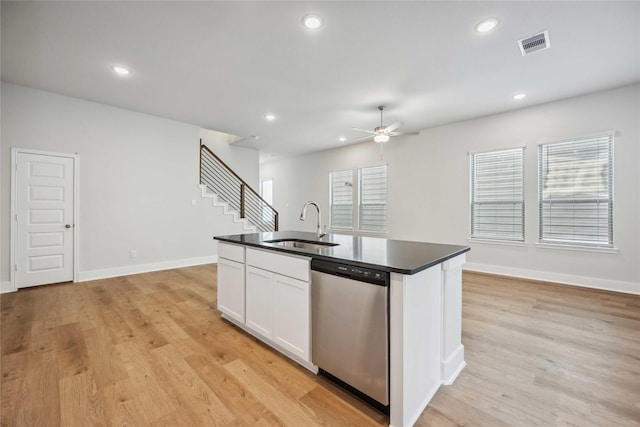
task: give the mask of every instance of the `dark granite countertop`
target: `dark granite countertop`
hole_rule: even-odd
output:
[[[292,231],[279,231],[279,232],[245,234],[236,235],[214,236],[216,240],[264,249],[338,262],[351,265],[410,275],[426,269],[470,250],[468,246],[394,240],[380,238],[333,234],[328,234],[319,241],[338,243],[338,245],[319,249],[286,248],[273,243],[266,243],[265,240],[292,239],[310,241],[318,241],[315,233]]]

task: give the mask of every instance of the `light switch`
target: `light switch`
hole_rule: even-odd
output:
[[[191,202],[192,206],[196,206],[197,204],[197,202],[194,198]]]

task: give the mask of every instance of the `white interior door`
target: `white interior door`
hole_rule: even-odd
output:
[[[73,280],[74,265],[74,157],[69,157],[18,152],[16,160],[15,206],[16,210],[15,227],[15,282],[17,288],[69,281]]]

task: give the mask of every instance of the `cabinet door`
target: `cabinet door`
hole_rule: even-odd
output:
[[[252,330],[267,338],[273,340],[273,324],[274,302],[274,273],[269,272],[252,266],[248,266],[247,271],[246,294],[246,326]]]
[[[218,258],[217,285],[217,309],[232,318],[242,323],[245,322],[245,264],[223,258]]]
[[[274,341],[283,348],[306,361],[310,361],[310,284],[307,282],[283,276],[274,273],[275,298],[274,321]]]

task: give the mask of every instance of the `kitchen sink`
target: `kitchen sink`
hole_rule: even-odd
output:
[[[266,240],[262,242],[267,243],[271,243],[280,246],[288,248],[313,249],[313,250],[326,248],[339,245],[338,243],[315,241],[308,241],[296,239],[278,239],[276,240]]]

